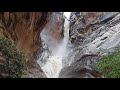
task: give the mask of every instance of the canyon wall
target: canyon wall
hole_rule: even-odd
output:
[[[33,56],[34,54],[41,46],[42,45],[41,42],[40,34],[43,29],[49,20],[52,13],[50,12],[1,12],[0,15],[0,36],[4,36],[12,40],[16,43],[18,49],[23,50],[24,50],[24,51],[27,56],[27,69],[26,73],[27,75],[22,76],[25,77],[38,77],[43,78],[41,77],[46,77],[40,67],[37,63],[36,60],[34,60]]]
[[[74,46],[74,48],[70,53],[67,59],[66,58],[68,65],[63,68],[60,73],[60,78],[90,78],[101,77],[101,73],[97,72],[96,69],[96,63],[105,55],[109,53],[107,52],[113,52],[120,48],[120,38],[119,40],[120,34],[120,13],[118,12],[73,12],[71,13],[70,22],[70,40],[71,42]]]

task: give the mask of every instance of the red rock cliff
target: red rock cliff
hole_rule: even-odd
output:
[[[45,26],[48,21],[51,14],[50,12],[3,12],[1,13],[0,14],[0,36],[4,36],[9,38],[15,41],[16,44],[18,49],[23,49],[27,55],[28,57],[28,71],[32,73],[33,73],[33,75],[31,74],[33,77],[43,77],[44,75],[41,76],[40,73],[38,75],[34,73],[38,73],[38,71],[42,72],[42,71],[35,61],[32,57],[34,53],[38,50],[38,47],[39,49],[41,44],[40,39],[40,33]]]

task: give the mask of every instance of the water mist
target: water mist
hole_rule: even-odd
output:
[[[64,25],[64,37],[59,44],[55,47],[54,43],[52,42],[52,43],[48,43],[50,42],[49,40],[45,39],[47,40],[43,40],[46,41],[47,45],[48,44],[48,48],[50,48],[52,52],[47,61],[45,65],[41,67],[43,71],[48,78],[58,78],[59,76],[60,70],[61,70],[63,66],[62,65],[62,60],[67,56],[69,51],[67,50],[69,50],[67,46],[69,41],[69,22],[66,18],[65,20]],[[52,40],[52,37],[49,36],[49,38],[51,38],[51,42]],[[68,16],[69,14],[68,19],[70,15],[69,16],[70,13],[68,13]],[[46,35],[46,38],[48,37],[48,35]]]

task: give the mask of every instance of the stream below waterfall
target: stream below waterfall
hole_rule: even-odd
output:
[[[42,65],[40,65],[43,71],[47,77],[48,78],[58,78],[59,76],[59,74],[62,68],[63,67],[62,62],[65,58],[66,57],[67,57],[69,50],[68,51],[69,36],[69,23],[68,19],[69,19],[70,13],[66,13],[69,14],[69,17],[68,15],[66,20],[65,18],[64,27],[64,37],[61,41],[60,44],[58,44],[57,48],[51,50],[52,52],[48,58],[45,59],[47,59],[45,64],[41,66]],[[48,48],[50,48],[49,45],[48,41],[45,43],[48,43]],[[66,16],[65,13],[64,15]],[[39,64],[39,59],[38,62]],[[47,36],[46,37],[47,39]]]

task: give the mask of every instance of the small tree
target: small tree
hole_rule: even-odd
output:
[[[5,74],[5,77],[13,78],[17,78],[21,77],[22,74],[24,69],[25,69],[26,64],[25,55],[23,52],[24,51],[19,51],[16,47],[13,41],[9,40],[8,38],[2,37],[0,39],[0,52],[1,52],[4,59],[5,59],[3,63],[1,64],[0,65],[0,72]]]

